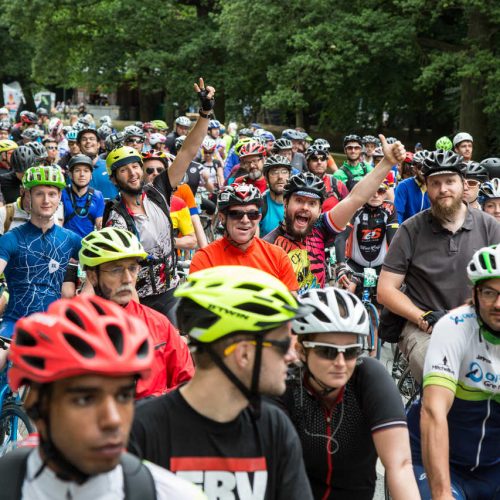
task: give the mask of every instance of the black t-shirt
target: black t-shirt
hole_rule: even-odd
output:
[[[149,401],[137,407],[130,440],[130,450],[145,459],[157,464],[202,487],[209,500],[224,498],[274,500],[304,500],[313,499],[304,467],[299,439],[290,421],[281,410],[266,402],[262,403],[261,414],[259,420],[254,420],[249,409],[245,409],[235,420],[227,423],[216,422],[201,415],[188,405],[178,390]]]
[[[303,379],[299,370],[292,372],[287,384],[287,390],[281,401],[285,406],[299,434],[302,444],[307,473],[316,499],[325,498],[340,500],[372,500],[376,479],[376,462],[377,456],[372,437],[372,432],[396,426],[406,426],[406,417],[400,395],[392,379],[380,362],[365,356],[359,359],[353,374],[331,411],[326,408],[307,383],[307,375]]]
[[[175,142],[176,140],[179,136],[175,131],[171,131],[166,137],[166,141],[165,145],[168,150],[170,153],[175,155],[177,152],[177,150],[175,146]]]
[[[15,202],[20,195],[20,188],[23,182],[17,178],[15,172],[11,171],[6,173],[0,174],[0,188],[5,200],[6,205],[7,204]]]
[[[192,191],[194,196],[196,196],[198,188],[200,184],[202,166],[199,162],[192,161],[189,166],[186,172],[188,177],[187,183]]]

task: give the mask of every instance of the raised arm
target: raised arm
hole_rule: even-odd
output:
[[[171,186],[174,188],[179,184],[187,170],[188,166],[195,157],[207,133],[209,120],[212,114],[214,103],[215,89],[210,86],[205,87],[204,81],[201,77],[198,84],[194,83],[194,89],[197,93],[200,99],[201,104],[200,115],[193,128],[187,136],[182,147],[168,170],[168,175]]]
[[[388,174],[394,164],[399,162],[405,158],[406,152],[404,147],[399,141],[393,144],[388,144],[384,136],[379,134],[384,153],[384,158],[375,168],[356,184],[347,197],[330,210],[329,215],[331,221],[339,228],[344,228],[353,216],[356,211],[366,203],[375,192]]]

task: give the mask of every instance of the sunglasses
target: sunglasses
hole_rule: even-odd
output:
[[[56,150],[58,149],[57,146],[48,146],[47,145],[46,150]]]
[[[377,194],[380,195],[386,194],[387,192],[387,190],[382,188],[381,188],[377,190]]]
[[[362,344],[343,345],[343,346],[311,341],[304,341],[303,346],[309,349],[313,349],[315,354],[322,359],[331,360],[335,360],[341,352],[344,356],[345,360],[352,360],[358,357],[362,351]]]
[[[292,338],[288,337],[282,340],[265,340],[261,343],[263,347],[273,347],[277,350],[280,355],[285,356],[289,351],[291,346]],[[240,340],[240,341],[230,345],[224,351],[224,355],[227,356],[233,352],[236,348],[237,344],[244,341],[248,342],[253,345],[255,345],[258,343],[254,340]]]
[[[151,167],[147,167],[145,170],[148,175],[150,175],[156,172],[157,173],[159,174],[165,170],[163,167],[155,167],[157,168]]]
[[[241,220],[246,216],[247,216],[249,220],[254,221],[259,219],[260,215],[261,215],[259,211],[248,211],[248,212],[241,210],[231,210],[227,212],[228,217],[233,220]]]
[[[481,184],[480,181],[479,181],[472,179],[467,179],[466,182],[469,187],[476,187],[480,185]]]
[[[128,139],[124,142],[127,144],[143,144],[144,142],[144,140],[142,139]]]

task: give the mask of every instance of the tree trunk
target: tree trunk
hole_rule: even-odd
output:
[[[484,106],[482,99],[484,80],[478,77],[472,78],[467,78],[462,79],[461,86],[460,113],[459,124],[460,131],[465,131],[470,133],[474,139],[474,149],[473,158],[480,159],[487,151],[487,137],[488,133],[487,118],[483,110]],[[484,14],[475,9],[468,9],[465,14],[468,18],[467,45],[475,47],[481,50],[487,48],[489,44],[488,35],[490,26],[487,19]],[[469,57],[474,57],[474,53],[472,50]]]

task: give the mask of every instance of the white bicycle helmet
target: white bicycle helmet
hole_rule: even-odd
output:
[[[175,124],[184,127],[190,127],[192,123],[190,119],[186,116],[180,116],[175,120]]]
[[[295,334],[300,335],[316,333],[350,333],[365,336],[369,336],[369,318],[365,308],[360,299],[350,292],[341,289],[330,287],[322,289],[312,289],[299,298],[300,305],[308,305],[314,308],[313,312],[302,318],[295,319],[292,324],[292,329]]]
[[[455,135],[453,139],[453,147],[455,147],[459,144],[464,141],[468,141],[473,142],[473,138],[469,133],[465,132],[460,132]]]
[[[481,185],[480,190],[480,194],[487,199],[500,198],[500,178],[494,178],[482,184]]]
[[[166,143],[166,136],[162,134],[158,133],[154,133],[150,135],[149,143],[153,146],[160,143]]]
[[[500,278],[500,245],[493,245],[491,246],[482,248],[475,253],[467,267],[467,273],[470,281],[475,285],[479,282],[485,280]]]
[[[207,136],[208,137],[205,137],[202,143],[202,147],[205,151],[210,152],[214,151],[216,147],[216,141],[213,139]]]

